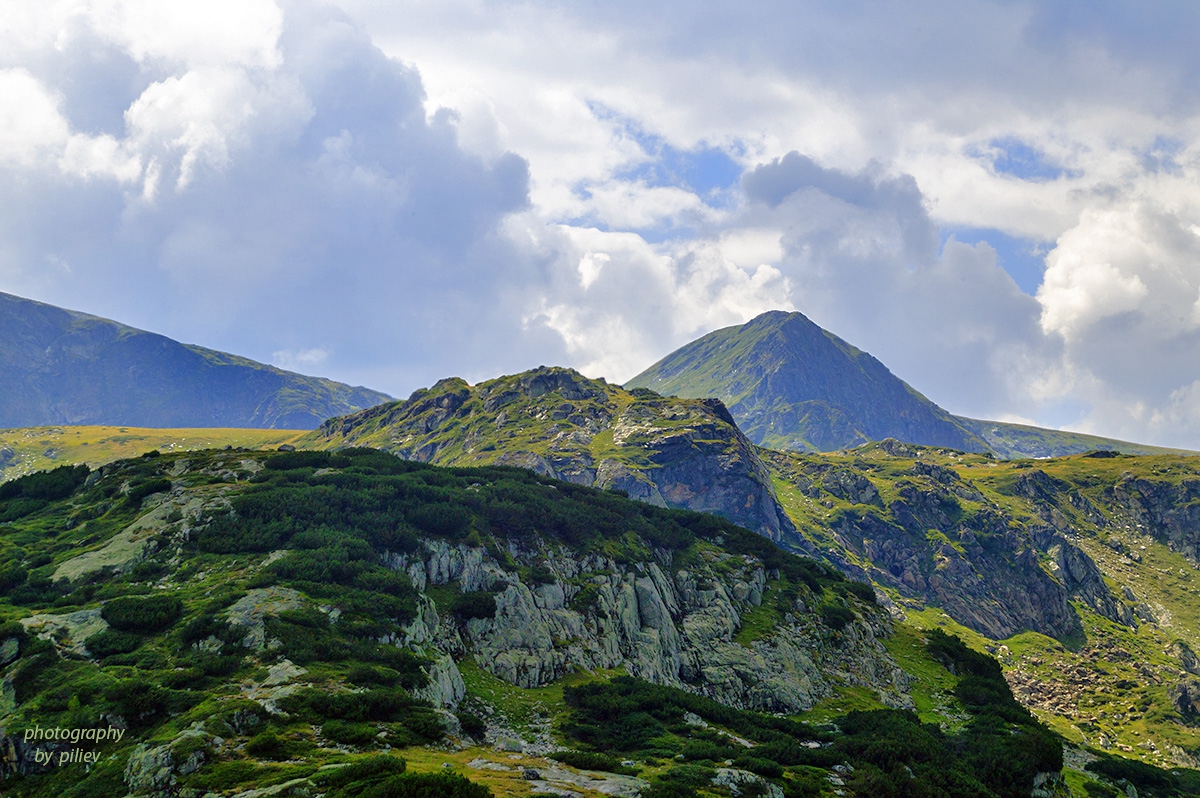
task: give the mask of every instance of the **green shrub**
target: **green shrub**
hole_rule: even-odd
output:
[[[482,740],[485,736],[487,727],[486,722],[475,714],[465,711],[461,711],[455,714],[460,723],[463,732],[469,736],[478,740]]]
[[[378,668],[362,663],[353,666],[347,673],[346,680],[353,684],[361,686],[374,686],[391,687],[398,683],[400,674],[396,671],[389,668]]]
[[[139,677],[115,682],[103,690],[103,698],[106,703],[101,709],[107,713],[120,715],[132,727],[143,727],[151,724],[164,715],[178,714],[202,699],[202,695],[167,688],[144,678]]]
[[[717,761],[729,758],[734,752],[727,743],[723,745],[709,740],[692,740],[684,745],[680,753],[683,758],[691,761],[704,760]]]
[[[469,530],[471,522],[471,513],[464,507],[446,502],[440,502],[420,505],[408,514],[407,520],[416,527],[431,535],[457,540],[464,538]]]
[[[161,631],[173,625],[182,614],[182,603],[177,597],[156,595],[144,597],[125,597],[113,599],[105,603],[100,614],[110,626],[122,631],[149,633]]]
[[[131,505],[140,505],[145,498],[157,493],[169,491],[172,486],[171,480],[166,478],[158,478],[136,484],[130,488],[126,498]]]
[[[15,562],[11,562],[0,565],[0,596],[4,596],[9,594],[27,581],[28,573],[25,568]]]
[[[322,733],[326,738],[342,744],[357,746],[366,746],[376,741],[377,730],[368,724],[350,722],[338,720],[328,720],[321,727]]]
[[[329,467],[336,468],[344,467],[352,463],[349,459],[328,451],[298,450],[273,454],[265,461],[265,468],[274,471],[286,471],[298,469],[316,469]]]
[[[604,753],[567,750],[554,753],[547,755],[551,758],[568,765],[580,769],[610,772],[625,775],[636,775],[639,771],[635,768],[623,766],[618,758]]]
[[[135,633],[109,629],[93,635],[85,640],[85,647],[92,656],[102,658],[117,654],[130,653],[137,649],[142,643],[145,638]]]
[[[1103,775],[1115,781],[1126,780],[1140,791],[1171,788],[1175,786],[1172,774],[1148,764],[1119,757],[1107,756],[1085,765],[1086,770]]]
[[[532,585],[556,584],[558,578],[546,565],[539,563],[530,568],[526,577],[526,581]]]
[[[491,798],[492,792],[485,787],[474,783],[459,774],[444,771],[414,774],[406,773],[404,760],[393,756],[377,755],[363,759],[344,767],[318,773],[313,777],[326,792],[327,798]]]
[[[269,728],[256,735],[247,742],[245,746],[246,753],[256,757],[275,760],[282,760],[290,758],[294,752],[295,746],[289,741],[279,736],[274,729]]]
[[[243,633],[231,625],[227,620],[206,614],[195,618],[185,624],[181,632],[180,641],[184,650],[209,638],[215,638],[225,644],[237,643],[242,637]]]
[[[346,766],[318,773],[314,778],[320,785],[343,790],[351,785],[361,785],[360,790],[383,779],[405,773],[407,763],[401,758],[388,755],[374,755],[354,762]]]
[[[496,602],[493,594],[483,591],[456,594],[451,603],[451,612],[461,620],[466,621],[472,619],[484,619],[493,618],[497,610]]]
[[[587,613],[595,607],[600,599],[600,589],[596,584],[589,582],[581,587],[579,591],[569,602],[569,608],[580,613]]]
[[[783,774],[783,767],[778,763],[767,759],[754,756],[745,755],[734,758],[734,767],[747,770],[768,778],[780,778]]]
[[[876,596],[874,587],[869,583],[847,580],[841,583],[846,592],[851,595],[868,604],[876,604]]]
[[[85,465],[59,467],[49,471],[37,472],[0,484],[0,503],[17,498],[47,502],[66,498],[85,482],[91,470]]]
[[[855,616],[852,610],[838,605],[825,604],[820,606],[819,613],[823,624],[830,627],[836,631],[840,631],[855,620]]]

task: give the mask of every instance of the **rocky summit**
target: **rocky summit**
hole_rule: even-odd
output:
[[[146,427],[194,427],[310,429],[332,415],[347,413],[391,399],[385,394],[324,379],[301,375],[230,354],[185,344],[108,320],[0,293],[0,385],[0,428],[52,425],[124,425]]]
[[[716,513],[774,540],[806,547],[775,500],[769,473],[720,400],[665,398],[649,391],[629,391],[601,380],[591,380],[570,369],[544,367],[472,386],[458,378],[446,379],[403,400],[327,421],[296,445],[321,448],[367,445],[410,459],[440,465],[513,465],[574,483],[622,491],[631,498],[662,506]]]

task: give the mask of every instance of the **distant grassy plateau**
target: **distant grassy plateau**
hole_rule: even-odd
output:
[[[61,465],[85,464],[94,467],[121,459],[138,456],[147,451],[173,452],[229,447],[252,449],[277,448],[281,445],[290,443],[306,432],[302,430],[198,428],[188,429],[165,429],[119,426],[46,426],[0,430],[0,481],[7,481],[36,471],[51,469]]]

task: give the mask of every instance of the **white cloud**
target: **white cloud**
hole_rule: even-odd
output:
[[[207,167],[220,170],[229,164],[231,148],[248,146],[256,132],[260,138],[282,130],[298,133],[312,112],[301,87],[288,80],[271,80],[256,84],[245,71],[231,67],[194,68],[181,75],[151,84],[124,114],[132,146],[161,166],[168,163],[177,175],[174,188],[181,191],[191,181],[197,169]],[[260,121],[259,130],[253,128]]]
[[[279,350],[272,353],[270,362],[282,369],[304,373],[312,373],[316,369],[324,365],[330,355],[327,349],[320,347],[299,350]]]
[[[69,136],[68,124],[59,111],[56,99],[25,69],[0,69],[0,162],[27,167],[33,166],[50,157],[64,145]]]
[[[272,0],[207,0],[203,3],[175,3],[156,0],[92,0],[87,6],[89,19],[94,30],[106,39],[120,46],[138,61],[154,60],[180,63],[189,66],[230,66],[274,68],[281,64],[281,56],[277,48],[283,20],[282,10]]]

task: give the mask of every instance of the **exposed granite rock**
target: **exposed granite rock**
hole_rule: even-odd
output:
[[[72,746],[69,742],[53,741],[26,742],[22,734],[18,732],[12,735],[0,734],[0,779],[7,779],[14,775],[29,776],[48,772],[55,767],[54,760],[60,752],[69,750]],[[5,683],[10,684],[6,678]]]
[[[303,603],[303,596],[297,591],[285,587],[273,586],[266,588],[257,588],[249,591],[247,595],[223,611],[230,624],[243,630],[245,634],[242,645],[255,651],[262,651],[266,648],[265,631],[265,617],[278,615],[282,611],[300,608]]]
[[[1137,627],[1137,620],[1134,611],[1111,592],[1094,560],[1081,549],[1068,541],[1062,535],[1047,529],[1035,533],[1039,546],[1051,556],[1054,570],[1062,580],[1070,597],[1081,600],[1099,615],[1130,627]]]
[[[711,781],[714,786],[727,788],[733,796],[739,796],[746,792],[746,788],[753,784],[753,794],[760,795],[765,795],[771,798],[783,798],[784,794],[782,788],[751,772],[732,768],[723,767],[717,768],[716,775]]]
[[[18,637],[0,638],[0,667],[7,665],[16,660],[19,654],[20,646],[20,641]]]
[[[639,778],[595,771],[574,771],[552,765],[529,770],[529,780],[532,791],[567,796],[580,795],[575,790],[580,789],[620,798],[635,798],[645,789],[649,787],[649,783]]]
[[[1057,638],[1077,631],[1080,622],[1069,602],[1068,590],[1042,569],[1032,543],[1017,536],[1010,527],[1008,516],[995,510],[977,511],[968,526],[958,523],[958,497],[940,485],[924,490],[911,485],[899,490],[900,498],[889,506],[894,522],[873,513],[848,513],[833,527],[839,543],[873,565],[869,577],[882,585],[896,588],[904,595],[938,605],[959,622],[998,640],[1029,627]],[[945,542],[930,540],[930,529],[941,533]],[[979,541],[986,535],[988,546]]]
[[[109,628],[101,616],[101,609],[95,608],[58,615],[50,614],[37,614],[19,620],[27,631],[34,634],[41,639],[50,640],[60,653],[68,652],[77,656],[89,656],[84,642],[92,636]]]
[[[656,563],[624,565],[598,555],[581,556],[546,548],[537,555],[559,577],[557,583],[528,585],[514,572],[505,572],[485,550],[428,540],[422,556],[390,557],[392,568],[427,577],[431,585],[457,580],[468,591],[488,586],[495,592],[496,616],[459,623],[440,617],[429,600],[420,601],[417,618],[393,642],[411,647],[434,659],[427,698],[440,706],[455,706],[462,696],[461,678],[450,656],[471,656],[479,666],[507,682],[526,688],[538,687],[578,669],[619,668],[649,681],[699,692],[728,705],[767,711],[794,712],[807,709],[839,685],[861,685],[876,690],[886,704],[911,707],[906,676],[891,659],[880,640],[890,629],[890,619],[884,609],[873,607],[836,635],[800,603],[773,632],[743,645],[734,641],[746,612],[761,604],[769,576],[754,558],[713,554],[710,562],[692,570],[667,568]],[[586,586],[593,599],[586,607],[572,602]]]
[[[1138,527],[1195,563],[1200,563],[1200,481],[1187,479],[1177,482],[1139,477],[1131,475],[1105,491],[1105,498],[1112,501],[1112,508],[1120,513],[1119,517],[1129,525]]]
[[[1200,725],[1200,682],[1195,679],[1183,679],[1168,690],[1168,697],[1172,705],[1179,713],[1185,724]]]
[[[1183,670],[1194,675],[1200,676],[1200,661],[1187,643],[1181,640],[1176,640],[1172,644],[1168,652],[1177,658]]]
[[[125,782],[131,794],[150,796],[154,798],[170,798],[176,794],[177,777],[174,758],[168,745],[152,747],[140,742],[129,756],[124,773]]]
[[[427,671],[429,683],[415,692],[416,697],[428,701],[436,707],[456,709],[466,694],[466,687],[461,675],[452,658],[445,654],[436,655]]]

